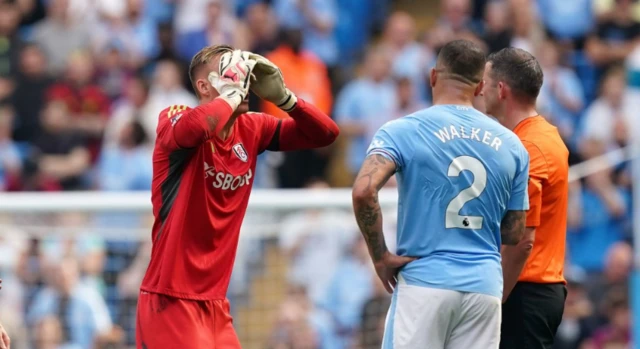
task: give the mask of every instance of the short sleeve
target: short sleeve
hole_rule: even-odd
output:
[[[519,147],[520,149],[516,154],[516,170],[512,185],[510,198],[507,206],[507,210],[518,211],[529,210],[528,184],[529,162],[529,157],[524,148]]]
[[[542,190],[543,184],[548,178],[548,168],[546,160],[538,147],[534,144],[527,141],[522,141],[529,155],[529,184],[528,188],[529,204],[529,211],[527,212],[526,225],[528,227],[537,227],[540,223],[540,218],[542,203]]]
[[[378,154],[383,156],[394,162],[396,166],[396,171],[401,171],[406,166],[407,160],[412,156],[413,148],[409,145],[411,142],[405,142],[408,133],[404,130],[405,126],[403,120],[402,119],[388,122],[380,129],[376,133],[367,151],[367,155]]]

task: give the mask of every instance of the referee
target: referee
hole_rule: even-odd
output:
[[[519,137],[530,155],[529,192],[530,209],[527,213],[525,238],[516,246],[502,246],[502,262],[504,279],[503,312],[500,349],[552,349],[555,335],[563,315],[566,292],[563,270],[564,265],[568,200],[568,151],[556,128],[537,113],[535,105],[543,80],[543,74],[540,65],[530,53],[517,48],[507,48],[488,56],[484,77],[485,85],[483,93],[487,114],[494,116],[502,124],[513,131]]]

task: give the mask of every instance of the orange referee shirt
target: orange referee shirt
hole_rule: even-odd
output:
[[[527,214],[527,227],[536,227],[535,239],[532,251],[519,278],[519,281],[538,283],[566,283],[563,274],[565,257],[568,199],[568,151],[556,128],[549,123],[541,116],[536,116],[525,119],[515,127],[514,132],[518,136],[529,153],[530,159],[529,181],[528,185],[530,208]]]

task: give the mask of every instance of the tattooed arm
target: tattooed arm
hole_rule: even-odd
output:
[[[393,292],[396,282],[395,277],[399,268],[415,259],[408,257],[398,256],[389,252],[386,245],[382,229],[382,216],[378,198],[378,192],[382,187],[396,171],[396,166],[394,162],[379,154],[372,154],[367,157],[355,181],[352,194],[354,211],[357,222],[366,242],[377,273],[389,293]]]
[[[501,237],[503,245],[516,245],[520,242],[523,237],[525,233],[526,211],[507,211],[507,212],[501,222]]]
[[[533,246],[533,242],[535,238],[535,228],[525,228],[526,216],[526,211],[508,211],[501,223],[501,233],[503,246],[502,251],[503,285],[503,302],[507,299],[512,290],[515,286]]]
[[[394,173],[396,169],[394,162],[379,154],[372,154],[366,158],[364,163],[355,181],[352,194],[354,210],[358,225],[368,245],[370,254],[374,262],[379,261],[387,250],[382,230],[382,217],[380,207],[378,201],[378,192],[382,187]]]

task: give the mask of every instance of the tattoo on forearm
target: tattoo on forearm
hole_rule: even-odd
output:
[[[364,205],[364,206],[360,208],[356,214],[358,224],[369,247],[373,259],[377,261],[377,260],[381,259],[386,249],[386,245],[384,241],[382,232],[376,229],[376,224],[380,216],[380,209],[377,203],[377,200],[372,200],[373,204]]]
[[[354,204],[357,223],[360,228],[369,248],[372,257],[374,261],[380,260],[387,250],[386,244],[384,240],[384,236],[381,229],[382,225],[382,218],[381,211],[378,200],[378,192],[391,175],[386,175],[382,178],[374,178],[377,173],[379,177],[380,170],[379,166],[388,164],[389,160],[378,154],[374,154],[366,159],[362,169],[356,180],[356,185],[364,186],[364,191],[373,194],[365,200]]]
[[[501,232],[502,244],[507,245],[514,245],[518,244],[524,235],[525,231],[526,219],[526,211],[508,211],[504,217],[501,223]]]
[[[383,165],[387,165],[390,161],[383,156],[378,154],[374,154],[366,159],[367,163],[367,168],[363,167],[363,169],[356,180],[357,181],[361,179],[368,178],[367,189],[371,189],[373,177],[380,169],[376,166]],[[375,186],[376,190],[380,190],[392,175],[393,174],[389,174]]]

